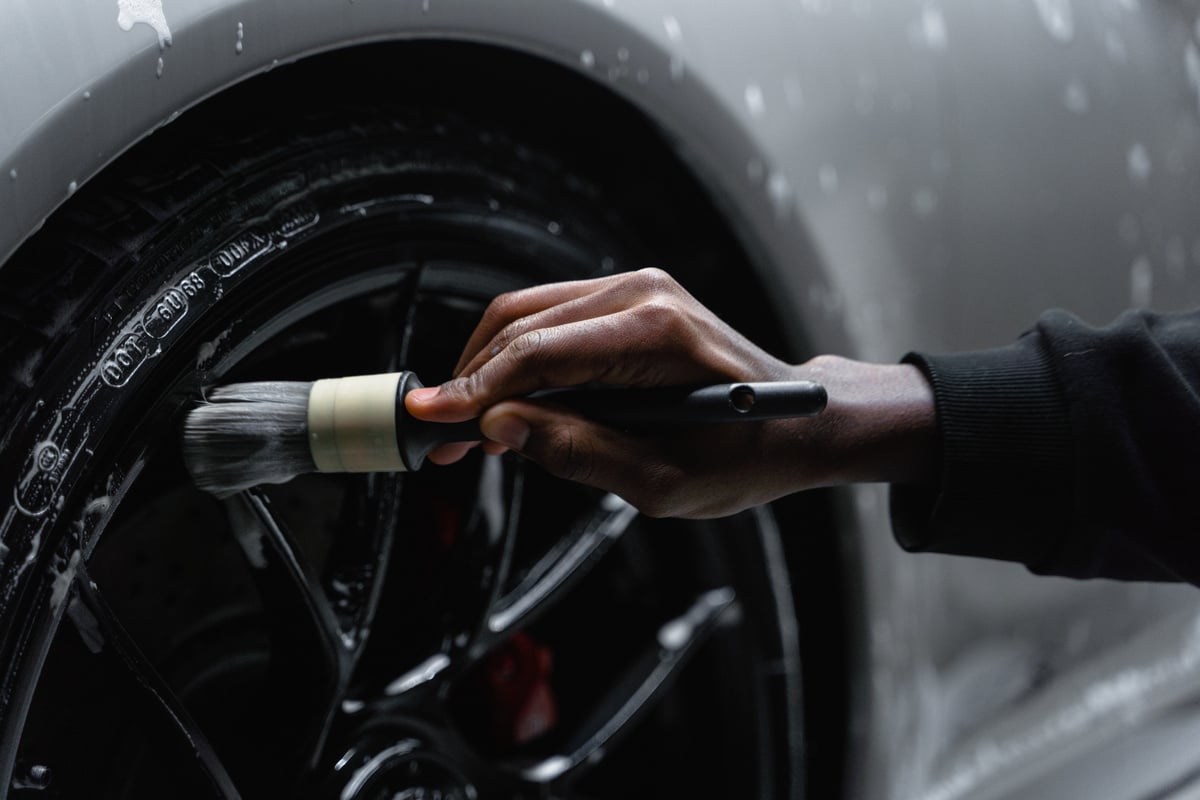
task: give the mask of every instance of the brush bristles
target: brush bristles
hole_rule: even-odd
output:
[[[230,385],[213,390],[204,402],[188,413],[183,428],[183,456],[197,487],[219,497],[225,497],[263,483],[284,483],[297,475],[316,471],[308,440],[308,402],[311,382],[257,382]]]

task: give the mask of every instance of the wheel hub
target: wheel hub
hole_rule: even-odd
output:
[[[338,796],[342,800],[473,800],[478,797],[478,791],[459,769],[419,739],[404,737],[386,746],[376,740],[373,746],[354,750],[344,758],[338,769],[344,772],[356,764]]]

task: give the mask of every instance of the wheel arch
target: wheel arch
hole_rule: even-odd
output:
[[[0,52],[0,66],[7,77],[0,93],[0,145],[0,205],[11,211],[0,215],[0,265],[72,195],[138,142],[167,124],[187,124],[187,112],[234,87],[253,87],[257,78],[281,65],[318,58],[331,67],[330,80],[363,80],[343,54],[359,45],[374,43],[401,51],[411,47],[476,48],[471,63],[459,65],[458,87],[470,86],[472,75],[487,76],[477,87],[511,74],[515,56],[533,57],[548,80],[585,75],[571,110],[541,104],[542,121],[569,119],[588,126],[587,106],[604,98],[606,113],[625,114],[622,123],[642,116],[650,125],[620,129],[636,133],[621,146],[675,159],[698,182],[747,257],[787,341],[788,356],[804,354],[815,337],[824,349],[836,349],[844,340],[837,320],[803,320],[795,313],[815,286],[828,284],[801,222],[792,215],[782,222],[762,175],[747,165],[771,166],[774,162],[721,81],[722,59],[680,48],[679,24],[695,30],[701,21],[659,14],[653,8],[621,9],[585,1],[545,5],[522,4],[501,12],[488,3],[441,4],[435,1],[331,3],[308,0],[283,6],[235,0],[179,0],[154,17],[162,2],[120,2],[90,5],[69,16],[32,2],[17,3],[8,13],[22,46]],[[531,84],[516,91],[536,95],[540,87]],[[534,97],[527,97],[526,111],[540,109]]]

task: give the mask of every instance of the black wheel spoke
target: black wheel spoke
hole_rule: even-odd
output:
[[[311,764],[318,757],[329,725],[349,678],[351,652],[355,643],[342,635],[337,619],[311,569],[280,518],[274,512],[267,497],[255,489],[225,500],[225,509],[231,528],[249,563],[267,613],[274,619],[267,709],[296,734],[290,747],[283,747],[277,755],[284,763],[301,756]]]
[[[594,512],[578,521],[568,535],[559,540],[533,567],[517,586],[496,600],[488,616],[485,636],[500,637],[531,623],[567,591],[588,574],[615,542],[621,538],[637,515],[636,509],[615,495],[607,495]]]
[[[593,712],[566,741],[558,754],[521,767],[520,774],[524,780],[537,784],[570,783],[602,761],[605,753],[648,712],[652,709],[691,658],[714,633],[722,617],[736,602],[732,588],[720,588],[702,594],[684,614],[659,627],[656,641],[649,645],[606,692]]]
[[[480,540],[478,549],[479,557],[463,577],[483,599],[482,607],[468,624],[468,649],[472,660],[482,655],[493,639],[487,635],[487,621],[500,597],[511,570],[520,516],[525,475],[523,462],[513,458],[485,457],[481,466],[475,512],[478,526],[475,535]]]
[[[94,620],[102,641],[101,653],[119,659],[135,686],[136,694],[141,700],[141,710],[158,730],[165,731],[171,743],[186,756],[191,756],[215,799],[236,800],[240,794],[229,774],[207,739],[178,698],[152,664],[148,661],[117,619],[100,592],[81,568],[75,580],[78,602],[83,607],[74,613],[90,615]]]
[[[266,604],[272,612],[287,614],[291,619],[282,621],[294,630],[306,625],[320,644],[321,657],[335,678],[341,679],[340,654],[348,644],[343,638],[335,615],[322,590],[319,579],[314,575],[281,519],[272,510],[269,498],[258,490],[250,490],[225,500],[225,509],[235,537],[252,568]]]
[[[339,534],[333,543],[327,558],[324,571],[323,594],[335,618],[338,637],[342,646],[349,649],[350,670],[361,654],[371,630],[391,551],[395,529],[394,512],[399,487],[395,481],[384,475],[358,476],[355,486],[344,499],[337,530]]]

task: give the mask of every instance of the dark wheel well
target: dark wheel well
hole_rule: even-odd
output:
[[[317,55],[251,79],[227,91],[177,121],[176,125],[204,127],[219,119],[226,124],[307,105],[317,112],[325,104],[354,101],[364,106],[399,103],[432,111],[467,112],[509,132],[516,139],[556,154],[567,164],[577,165],[608,200],[641,225],[633,233],[646,241],[693,240],[696,246],[687,253],[689,274],[705,276],[720,286],[716,296],[700,299],[731,308],[757,306],[771,282],[752,262],[726,219],[667,135],[636,107],[606,86],[550,61],[499,47],[465,42],[423,40],[361,46]],[[803,356],[803,346],[785,339],[776,320],[756,312],[742,321],[743,331],[767,348],[791,359]],[[574,174],[565,174],[564,181],[578,181]],[[669,263],[650,265],[671,268]]]

